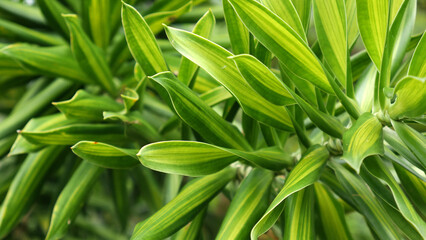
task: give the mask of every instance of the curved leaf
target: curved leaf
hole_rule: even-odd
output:
[[[193,180],[171,201],[153,215],[144,221],[137,224],[135,228],[131,239],[163,239],[173,234],[195,217],[199,212],[228,182],[234,178],[236,171],[231,168],[227,168],[217,173]]]
[[[409,75],[414,76],[421,78],[425,78],[426,76],[426,63],[424,60],[424,58],[426,54],[426,35],[424,32],[419,42],[416,47],[415,51],[412,57],[409,67],[408,73]]]
[[[254,240],[258,238],[262,234],[272,227],[282,213],[284,206],[283,202],[286,198],[294,193],[299,191],[314,183],[318,179],[329,156],[328,151],[323,147],[316,146],[310,148],[307,153],[298,163],[288,176],[283,187],[268,208],[266,212],[253,228],[251,232],[251,239]]]
[[[421,79],[414,77],[408,76],[403,79],[399,81],[395,88],[394,92],[396,96],[396,100],[389,108],[389,114],[391,118],[396,120],[407,117],[409,118],[418,117],[426,113],[426,85],[425,78]]]
[[[227,0],[222,0],[225,20],[231,45],[232,51],[234,54],[238,54],[249,53],[250,49],[249,42],[249,33],[247,29],[241,21],[235,11]]]
[[[112,145],[107,144],[98,142],[86,141],[81,141],[71,147],[72,151],[78,156],[94,165],[105,168],[122,169],[131,168],[135,166],[139,163],[136,156],[138,149],[128,149],[116,147]]]

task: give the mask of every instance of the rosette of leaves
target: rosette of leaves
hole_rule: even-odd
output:
[[[425,131],[426,93],[426,39],[423,32],[415,34],[417,1],[315,0],[225,0],[218,2],[173,0],[142,1],[90,0],[80,1],[38,0],[33,6],[7,0],[0,2],[0,80],[2,117],[0,124],[0,238],[44,237],[48,239],[68,238],[141,239],[426,239],[425,185],[426,149]]]

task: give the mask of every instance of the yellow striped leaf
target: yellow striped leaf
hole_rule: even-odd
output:
[[[159,72],[166,71],[168,70],[167,66],[165,62],[160,49],[155,39],[154,35],[146,22],[136,9],[129,5],[123,2],[122,9],[122,21],[125,34],[126,38],[130,51],[132,55],[136,61],[141,67],[147,76],[151,76]]]
[[[231,163],[241,158],[256,166],[273,170],[279,170],[292,164],[290,157],[275,147],[264,148],[250,152],[220,147],[206,143],[190,141],[166,141],[164,142],[159,142],[147,145],[142,148],[137,155],[142,164],[151,169],[167,173],[180,174],[191,176],[197,176],[209,174],[216,172],[224,168]]]
[[[113,81],[113,78],[105,58],[104,54],[100,48],[93,44],[82,28],[76,14],[64,14],[63,17],[64,17],[69,29],[71,37],[71,48],[74,56],[76,60],[79,65],[89,77],[93,79],[112,95],[116,95],[117,87]]]
[[[284,235],[283,239],[295,240],[302,239],[313,240],[315,239],[314,210],[314,195],[313,188],[309,186],[293,194],[286,200],[284,209],[285,219]]]
[[[277,78],[267,66],[266,66],[256,58],[250,55],[246,54],[242,54],[240,55],[232,56],[231,59],[235,61],[239,71],[244,78],[252,87],[256,91],[263,97],[267,100],[277,105],[288,105],[296,103],[291,95],[283,85],[282,81]]]
[[[312,1],[310,0],[291,0],[296,10],[301,21],[302,25],[304,28],[305,32],[307,32],[309,27],[311,14],[311,7]]]
[[[270,191],[269,191],[271,183],[273,179],[273,173],[269,171],[255,168],[250,173],[241,183],[234,197],[233,198],[215,239],[217,240],[240,239],[248,239],[252,228],[266,210],[269,198]]]
[[[46,236],[46,240],[62,238],[66,233],[70,225],[74,220],[78,214],[91,190],[95,184],[99,176],[104,169],[85,161],[83,161],[74,173],[71,178],[67,183],[65,187],[61,192],[54,206],[48,231]]]
[[[399,81],[395,88],[394,93],[396,95],[396,99],[394,103],[389,107],[389,114],[391,118],[397,120],[403,118],[409,118],[418,117],[426,114],[426,85],[425,78],[420,78],[408,76],[403,79]]]
[[[376,117],[370,113],[365,113],[357,119],[354,125],[343,134],[343,153],[342,159],[346,160],[350,166],[354,169],[359,173],[360,167],[364,159],[368,156],[380,154],[384,154],[383,140],[383,136],[382,125]]]
[[[135,166],[139,163],[136,156],[138,149],[133,149],[121,148],[108,144],[99,142],[87,141],[81,141],[71,147],[72,151],[78,156],[94,165],[105,168],[122,169],[131,168]]]
[[[187,3],[180,7],[175,10],[161,12],[157,12],[150,14],[145,17],[146,22],[149,26],[152,32],[154,33],[158,33],[162,31],[163,29],[163,24],[167,25],[171,23],[176,19],[182,15],[186,13],[191,11],[193,6],[193,2],[192,1],[188,1]]]
[[[254,0],[229,0],[245,25],[254,36],[284,64],[291,71],[300,77],[310,82],[327,92],[333,94],[333,92],[322,67],[315,55],[304,40],[285,22],[272,12]]]
[[[388,20],[389,0],[377,0],[373,1],[369,0],[356,0],[357,6],[357,15],[358,25],[362,39],[369,55],[376,67],[380,71],[381,69],[381,65],[388,27]]]
[[[249,33],[247,29],[241,21],[235,11],[230,4],[228,0],[223,0],[223,7],[224,15],[229,36],[232,50],[233,54],[238,54],[249,53],[250,48],[249,43]]]
[[[409,67],[408,74],[412,76],[415,76],[421,78],[425,78],[426,76],[426,61],[424,61],[424,58],[426,54],[426,36],[425,31],[416,47],[415,51],[412,57]]]
[[[228,182],[234,178],[236,171],[231,168],[227,168],[217,173],[193,180],[172,200],[153,215],[144,221],[137,224],[134,230],[131,238],[132,240],[141,239],[163,239],[173,234],[195,217],[205,206]]]
[[[337,78],[344,87],[346,84],[347,69],[348,59],[348,48],[347,31],[345,9],[345,5],[344,0],[314,0],[313,8],[315,27],[322,53],[325,59]]]
[[[266,212],[253,228],[251,232],[251,239],[255,240],[262,234],[272,227],[281,214],[284,208],[284,204],[283,202],[286,198],[294,193],[299,191],[314,183],[320,176],[323,168],[329,156],[328,151],[323,147],[316,145],[309,149],[307,154],[303,157],[289,174],[286,179],[284,186],[269,206]]]
[[[86,0],[82,2],[82,19],[84,26],[92,40],[94,44],[103,49],[107,49],[105,48],[108,47],[111,33],[111,20],[110,11],[111,5],[109,0]]]
[[[169,27],[167,27],[166,32],[173,46],[183,55],[198,65],[205,70],[226,88],[239,102],[245,113],[255,119],[268,125],[284,130],[292,130],[292,125],[289,117],[284,107],[279,107],[273,104],[263,100],[261,96],[251,88],[247,82],[243,79],[233,61],[227,58],[233,56],[230,52],[218,45],[208,40],[189,32]]]
[[[50,146],[38,152],[34,153],[28,155],[15,176],[10,186],[7,194],[2,203],[2,206],[0,210],[0,238],[4,238],[16,225],[19,221],[23,214],[24,215],[35,199],[34,198],[39,194],[38,188],[42,185],[44,177],[47,173],[49,169],[57,158],[63,148],[58,146]]]
[[[327,239],[334,240],[352,240],[346,221],[345,217],[345,213],[342,205],[328,188],[328,187],[321,183],[317,182],[314,186],[318,209],[322,227],[323,227]]]
[[[276,14],[285,22],[291,27],[292,27],[299,36],[306,42],[307,42],[304,26],[303,27],[298,13],[296,9],[291,0],[261,0],[262,3],[269,9]],[[299,0],[299,2],[305,2],[300,0]],[[299,4],[301,3],[297,3],[295,4]]]
[[[346,15],[347,31],[348,48],[350,49],[354,44],[358,37],[359,33],[357,21],[356,0],[345,0]]]
[[[222,118],[185,85],[181,82],[170,72],[164,72],[151,77],[151,79],[161,85],[168,93],[174,109],[179,117],[187,124],[207,140],[217,145],[227,147],[243,150],[252,149],[239,131],[228,122]]]

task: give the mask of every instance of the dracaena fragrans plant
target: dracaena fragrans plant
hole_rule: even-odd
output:
[[[426,141],[425,137],[426,87],[426,40],[423,23],[416,19],[417,0],[225,0],[221,1],[185,0],[39,0],[31,4],[8,0],[1,0],[0,5],[0,174],[0,239],[60,238],[85,239],[344,239],[426,239]],[[420,33],[412,31],[415,25],[421,25]]]

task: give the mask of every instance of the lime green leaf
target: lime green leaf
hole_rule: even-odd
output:
[[[86,0],[82,2],[82,17],[84,26],[92,40],[94,44],[103,49],[108,48],[111,32],[111,19],[110,10],[112,1],[106,0]]]
[[[78,156],[94,165],[105,168],[122,169],[131,168],[135,166],[139,163],[136,156],[138,149],[131,149],[121,148],[111,145],[105,143],[89,141],[81,141],[71,147],[72,151]]]
[[[160,49],[155,39],[154,35],[146,22],[136,9],[129,5],[123,2],[122,9],[122,21],[125,34],[128,45],[131,53],[136,61],[141,67],[147,76],[151,76],[159,72],[166,71],[168,70],[167,66],[164,60]]]
[[[255,168],[250,173],[241,183],[235,195],[232,200],[216,237],[217,240],[221,239],[225,240],[232,239],[248,239],[252,228],[265,211],[266,210],[270,191],[269,191],[271,183],[273,179],[273,173],[269,171]]]
[[[16,225],[32,204],[39,192],[37,191],[42,184],[43,180],[49,169],[57,158],[60,153],[63,149],[62,147],[50,146],[36,153],[29,154],[15,176],[10,186],[7,194],[2,203],[2,206],[0,210],[0,238],[4,238]]]
[[[398,235],[396,231],[396,226],[394,226],[388,214],[385,210],[380,204],[371,190],[359,176],[353,174],[339,164],[333,163],[332,166],[336,173],[338,179],[345,189],[347,194],[351,198],[358,209],[366,218],[372,228],[379,237],[385,239],[399,239]]]
[[[263,100],[261,96],[251,88],[247,82],[240,75],[233,61],[227,57],[234,56],[225,49],[214,43],[189,32],[169,27],[167,27],[166,32],[173,46],[183,55],[204,69],[226,88],[230,91],[233,96],[238,100],[242,108],[246,114],[259,121],[277,128],[284,130],[291,130],[292,125],[287,113],[283,107],[279,107]]]
[[[115,102],[112,98],[105,96],[97,96],[89,93],[83,90],[78,90],[73,97],[69,100],[58,102],[54,102],[53,105],[60,111],[69,119],[77,119],[85,121],[103,121],[103,111],[120,111],[123,107],[119,103]]]
[[[213,14],[210,9],[208,12],[204,14],[196,24],[193,29],[193,33],[203,37],[208,38],[211,34],[215,25],[215,19]],[[189,86],[191,81],[193,78],[196,72],[197,72],[198,66],[185,57],[182,57],[182,58],[179,69],[178,79],[182,81],[184,84]],[[226,2],[225,0],[224,3]]]
[[[123,101],[125,108],[125,112],[129,112],[131,109],[139,99],[139,94],[134,90],[130,88],[126,88],[122,94],[120,95],[123,100]],[[107,110],[110,111],[114,111],[114,110]]]
[[[357,15],[358,25],[362,39],[369,55],[378,70],[380,71],[381,67],[382,58],[385,45],[386,38],[388,26],[388,8],[389,0],[379,0],[375,1],[363,0],[357,0]]]
[[[394,178],[389,170],[383,165],[382,161],[379,157],[375,156],[368,159],[365,164],[365,168],[374,175],[384,181],[388,185],[391,190],[396,203],[403,216],[411,223],[415,226],[416,230],[421,234],[423,238],[426,238],[426,223],[418,214],[398,183]]]
[[[240,54],[242,55],[232,56],[231,59],[234,60],[241,74],[248,83],[263,97],[267,100],[277,105],[287,105],[295,103],[292,97],[283,85],[283,84],[266,66],[253,56],[246,54]]]
[[[74,124],[70,124],[66,126],[47,129],[35,131],[20,131],[19,133],[26,139],[32,143],[40,144],[55,145],[73,145],[82,140],[88,140],[111,143],[121,143],[125,141],[126,137],[124,134],[124,126],[116,124],[87,124],[78,123]]]
[[[76,15],[72,14],[65,14],[61,16],[63,16],[68,26],[71,36],[71,48],[74,56],[79,65],[89,77],[95,80],[99,84],[107,90],[110,94],[115,95],[117,90],[117,87],[113,81],[113,78],[105,58],[104,54],[100,48],[93,44],[82,28],[78,19]]]
[[[67,120],[63,114],[54,114],[38,118],[34,118],[29,121],[21,131],[40,131],[57,127],[65,126],[69,124],[76,123],[76,120]],[[30,142],[20,135],[19,134],[11,149],[9,155],[14,155],[26,153],[33,152],[43,147],[43,144],[35,144]]]
[[[98,178],[104,169],[91,164],[90,162],[83,161],[74,173],[59,196],[54,207],[46,239],[57,239],[63,237],[67,231],[69,226],[74,220],[77,215]]]
[[[200,239],[201,232],[203,225],[203,221],[207,212],[207,207],[205,207],[191,222],[191,223],[181,229],[172,239],[175,240],[195,240]]]
[[[42,33],[20,25],[16,23],[8,21],[9,20],[0,19],[0,33],[2,36],[2,38],[13,40],[18,40],[18,41],[34,43],[42,45],[61,45],[66,43],[62,39],[57,36],[52,35],[47,33]]]
[[[54,29],[59,32],[64,36],[69,39],[69,31],[64,18],[63,19],[62,14],[66,14],[71,13],[71,11],[65,7],[62,3],[56,0],[37,0],[37,3],[44,17],[47,21],[48,24]]]
[[[1,52],[12,58],[17,60],[21,64],[23,68],[38,74],[55,77],[62,77],[87,84],[94,83],[93,80],[89,79],[81,69],[77,62],[73,57],[71,52],[68,46],[46,47],[40,47],[23,44],[14,44],[0,50]]]
[[[309,27],[311,14],[311,7],[312,1],[310,0],[291,0],[296,10],[301,21],[302,25],[304,28],[305,32],[307,32]]]
[[[306,42],[307,42],[305,31],[305,30],[299,17],[299,15],[296,9],[291,0],[261,0],[262,3],[273,12],[276,14],[285,22],[292,28],[293,28],[298,35]],[[297,3],[295,4],[299,4],[301,3]],[[304,1],[299,1],[302,2]]]
[[[345,12],[345,5],[344,0],[315,0],[313,6],[314,19],[315,25],[315,29],[318,37],[318,41],[323,55],[325,59],[337,78],[344,87],[346,84],[347,66],[348,56],[348,49],[347,30]]]
[[[168,93],[173,104],[174,109],[181,119],[200,134],[207,140],[217,145],[239,149],[251,149],[251,148],[240,132],[222,118],[187,87],[182,82],[178,81],[174,75],[170,72],[166,72],[155,75],[151,79],[160,84]]]
[[[186,224],[197,215],[202,208],[235,176],[235,169],[227,168],[217,173],[193,180],[171,201],[153,215],[144,221],[137,224],[135,228],[131,239],[162,239],[170,236]]]
[[[27,121],[42,110],[47,106],[54,100],[63,94],[73,86],[72,83],[63,79],[57,79],[35,95],[29,99],[26,99],[25,102],[18,103],[23,106],[17,111],[12,114],[8,115],[8,117],[1,122],[0,126],[0,138],[7,136],[12,133],[13,133]]]
[[[423,167],[426,167],[426,137],[412,128],[408,126],[405,124],[395,121],[391,120],[392,125],[397,133],[398,135],[411,151],[420,161],[422,163]]]
[[[247,29],[241,21],[235,11],[227,0],[223,0],[223,7],[224,15],[229,36],[232,50],[234,54],[238,54],[249,53],[250,48],[249,43],[249,33]]]
[[[252,152],[242,151],[220,147],[206,143],[189,141],[166,141],[164,142],[159,142],[147,145],[142,148],[138,154],[138,157],[142,164],[149,168],[168,173],[182,174],[190,176],[197,176],[209,174],[219,171],[231,163],[241,158],[257,166],[273,170],[279,170],[292,164],[290,157],[278,149],[274,147],[260,149]]]
[[[316,198],[318,205],[318,209],[322,227],[323,227],[326,238],[332,240],[352,240],[346,221],[345,217],[345,213],[343,207],[333,194],[328,188],[328,187],[320,183],[315,183],[314,186]]]
[[[299,191],[314,183],[318,179],[327,160],[329,155],[328,151],[323,147],[316,146],[310,148],[307,153],[298,163],[288,176],[283,187],[268,208],[266,212],[251,231],[251,239],[254,240],[258,238],[262,234],[272,227],[279,217],[283,210],[284,204],[283,202],[286,198],[294,193]]]
[[[372,65],[370,65],[367,70],[365,70],[361,77],[357,80],[355,88],[355,97],[359,105],[361,112],[371,112],[373,103],[374,93],[374,86],[376,78],[377,71],[375,67]]]
[[[213,106],[225,100],[232,98],[232,96],[224,87],[220,86],[218,87],[217,87],[201,94],[200,97],[207,105],[212,106]]]
[[[359,34],[357,20],[356,4],[356,0],[345,0],[346,16],[347,28],[347,32],[348,48],[350,49],[354,44],[357,39]]]
[[[32,5],[25,4],[25,3],[8,0],[2,0],[4,1],[0,1],[0,9],[1,9],[10,14],[28,23],[32,23],[37,25],[40,26],[44,26],[46,22],[43,16],[38,8]]]
[[[379,154],[384,154],[382,125],[376,117],[370,113],[365,113],[356,120],[354,125],[343,134],[343,153],[342,159],[346,160],[349,165],[358,172],[359,172],[362,161],[368,156]]]
[[[403,79],[399,81],[394,91],[396,98],[395,102],[389,107],[389,114],[392,119],[411,118],[420,116],[426,113],[426,83],[424,78],[420,79],[415,77],[408,76]]]
[[[408,73],[409,75],[418,77],[422,78],[426,78],[426,63],[424,60],[424,58],[426,54],[426,35],[424,32],[423,34],[419,43],[418,43],[410,63]]]
[[[296,240],[299,239],[315,239],[314,230],[315,232],[314,217],[314,204],[313,206],[314,195],[313,188],[309,186],[295,193],[289,197],[285,204],[284,212],[285,218],[284,239]]]
[[[187,3],[180,7],[175,10],[168,11],[162,12],[157,12],[150,14],[145,17],[146,22],[149,26],[152,32],[155,33],[161,32],[163,29],[163,24],[167,25],[171,23],[185,13],[192,11],[193,3],[192,1],[188,1]]]
[[[289,25],[265,7],[253,0],[230,0],[231,3],[243,22],[252,34],[285,65],[288,69],[302,78],[311,82],[323,90],[329,93],[333,93],[323,69],[320,63],[306,43]]]

